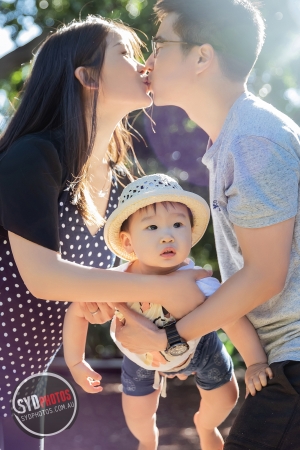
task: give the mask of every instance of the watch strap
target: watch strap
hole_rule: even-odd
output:
[[[168,341],[168,345],[171,346],[172,346],[179,343],[185,342],[178,333],[176,326],[176,322],[172,322],[174,323],[168,324],[164,327],[165,329]]]

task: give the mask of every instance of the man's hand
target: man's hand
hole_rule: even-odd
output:
[[[74,366],[69,368],[75,382],[80,385],[85,392],[92,393],[97,393],[102,391],[104,389],[100,385],[100,380],[102,379],[101,375],[94,371],[91,366],[84,360]]]
[[[119,304],[109,304],[116,306],[118,310],[122,313],[125,319],[125,324],[120,322],[119,320],[116,320],[116,337],[126,349],[134,353],[140,354],[157,351],[162,351],[166,349],[167,345],[167,340],[165,331],[157,328],[153,322],[136,312],[127,307],[127,305],[121,303]]]
[[[263,387],[267,386],[267,380],[268,376],[271,380],[273,378],[273,374],[271,369],[267,363],[258,363],[249,366],[246,371],[245,375],[246,391],[246,398],[250,393],[253,397],[256,393],[256,391],[261,391]]]
[[[87,321],[92,324],[101,324],[105,323],[110,320],[111,320],[114,315],[115,311],[113,304],[110,305],[106,303],[94,303],[91,302],[87,303],[80,303],[80,306],[82,314]]]

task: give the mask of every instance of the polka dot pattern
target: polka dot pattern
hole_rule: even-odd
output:
[[[7,417],[10,413],[10,407],[9,403],[11,394],[18,383],[32,374],[41,372],[47,369],[62,343],[62,328],[64,316],[69,302],[47,301],[36,299],[26,288],[15,264],[8,239],[0,236],[0,416]],[[58,206],[60,225],[59,230],[62,258],[75,263],[87,266],[105,269],[113,266],[115,258],[105,245],[102,228],[92,237],[75,205],[71,204],[69,191],[65,190],[60,197]],[[117,182],[113,179],[106,215],[106,219],[116,207],[118,200],[117,195],[118,191]]]

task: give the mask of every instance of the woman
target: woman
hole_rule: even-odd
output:
[[[96,17],[90,17],[84,21],[70,23],[48,37],[37,52],[30,77],[27,81],[21,103],[0,141],[0,213],[1,313],[2,317],[0,354],[2,365],[0,408],[3,417],[4,449],[16,448],[17,428],[10,425],[10,398],[15,386],[31,374],[46,370],[61,344],[61,329],[68,302],[88,302],[84,309],[90,323],[102,323],[112,312],[92,302],[138,301],[142,292],[144,301],[161,302],[166,295],[180,308],[182,298],[191,303],[191,311],[197,304],[199,293],[194,280],[206,276],[206,272],[187,271],[170,277],[138,276],[103,270],[112,267],[115,257],[104,244],[102,226],[105,220],[116,206],[118,198],[118,178],[121,172],[131,177],[125,166],[127,151],[132,146],[130,135],[126,127],[126,115],[131,111],[150,106],[149,87],[143,65],[139,63],[141,42],[133,31],[122,24]],[[20,432],[22,441],[22,449],[34,449],[39,443]]]

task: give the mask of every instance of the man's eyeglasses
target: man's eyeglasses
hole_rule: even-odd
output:
[[[158,51],[157,44],[170,43],[174,43],[187,45],[196,46],[200,46],[204,44],[186,41],[173,41],[165,40],[161,38],[158,38],[152,37],[151,41],[152,49],[154,57],[155,58],[157,57]]]

